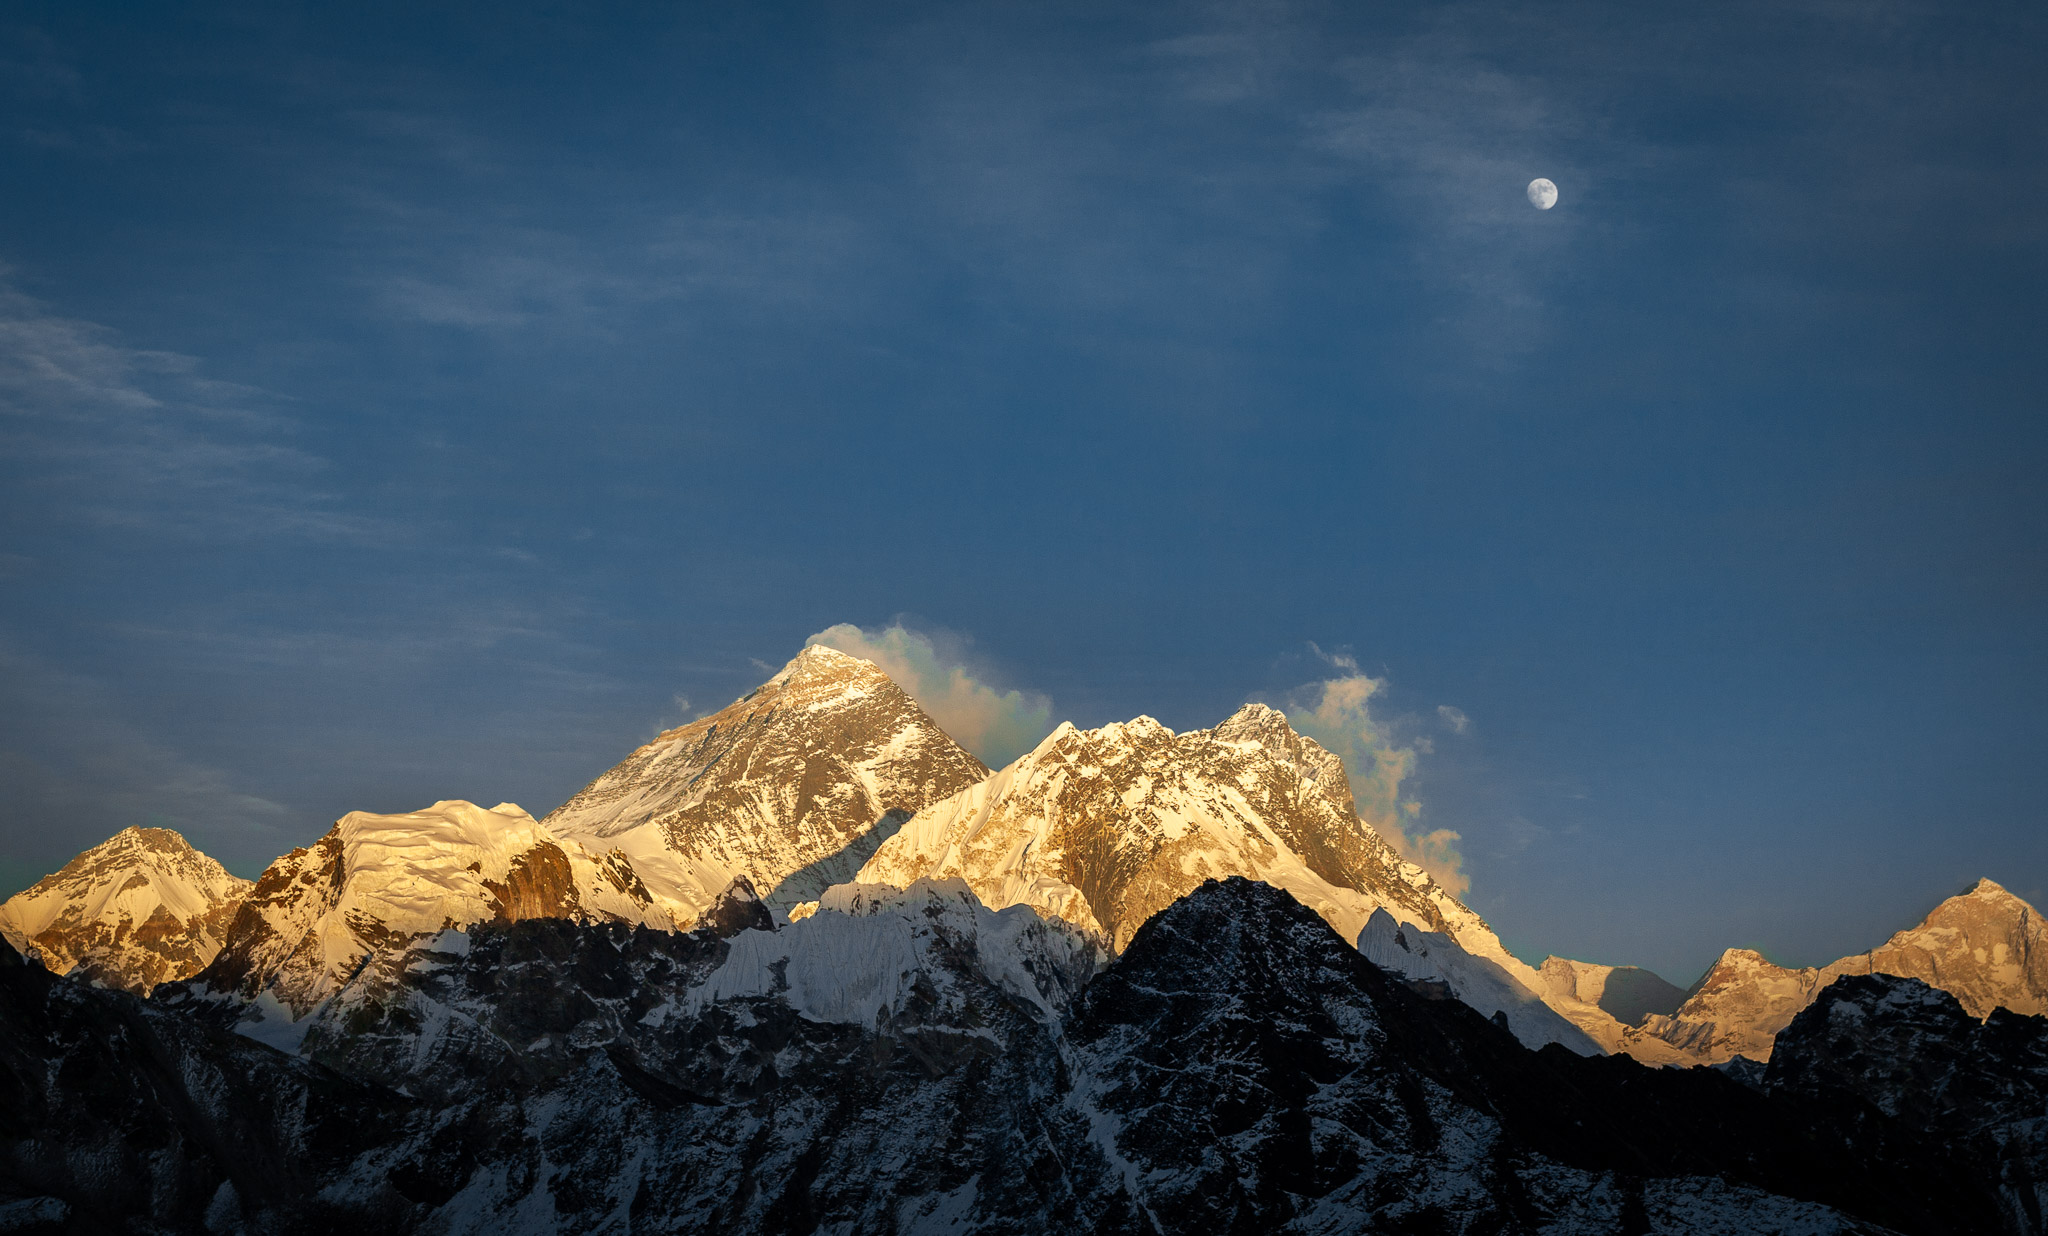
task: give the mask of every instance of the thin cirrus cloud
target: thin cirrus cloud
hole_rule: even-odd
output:
[[[1371,701],[1385,689],[1387,682],[1362,673],[1354,656],[1327,652],[1310,645],[1339,674],[1297,690],[1286,714],[1296,730],[1320,743],[1343,760],[1351,781],[1359,816],[1405,858],[1423,868],[1454,896],[1463,896],[1471,882],[1463,870],[1462,834],[1448,828],[1426,829],[1421,822],[1421,804],[1401,789],[1415,768],[1421,745],[1400,743],[1389,724],[1372,712]]]
[[[838,624],[808,637],[806,646],[821,644],[875,663],[920,704],[941,728],[992,767],[1002,767],[1029,751],[1050,730],[1051,700],[1042,694],[996,689],[970,671],[963,658],[965,640],[946,631],[924,632],[897,622],[871,632],[850,624]]]
[[[870,259],[867,244],[846,221],[828,216],[786,215],[753,219],[734,212],[674,216],[637,227],[626,225],[623,239],[606,246],[548,228],[509,225],[482,227],[458,213],[416,211],[396,230],[412,240],[423,234],[437,237],[430,251],[393,253],[386,273],[369,278],[371,291],[387,310],[403,318],[488,332],[536,327],[608,330],[650,311],[670,315],[715,307],[720,313],[833,313],[861,284],[843,275],[848,267]]]
[[[328,466],[324,460],[294,444],[295,422],[268,406],[278,401],[253,388],[208,377],[194,358],[173,352],[130,347],[109,327],[61,315],[43,303],[0,281],[0,466],[18,473],[16,499],[32,501],[15,526],[48,518],[205,538],[293,537],[364,542],[383,540],[392,530],[381,521],[344,511],[335,496],[312,484]]]

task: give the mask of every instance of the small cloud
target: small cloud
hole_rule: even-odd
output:
[[[1014,690],[1000,691],[980,680],[963,665],[966,640],[946,632],[922,632],[898,622],[877,631],[865,631],[851,624],[839,624],[811,636],[805,645],[822,644],[875,663],[912,697],[953,738],[993,767],[1001,767],[1029,751],[1050,729],[1051,701],[1045,695]]]
[[[648,735],[643,741],[650,742],[667,732],[698,718],[691,713],[691,700],[685,695],[679,693],[672,696],[672,707],[656,718]]]
[[[1436,711],[1441,721],[1455,734],[1464,735],[1469,731],[1471,723],[1469,717],[1458,708],[1448,705],[1439,705]]]
[[[1359,666],[1355,656],[1345,652],[1328,652],[1313,641],[1308,641],[1308,646],[1314,655],[1325,663],[1354,675],[1359,672]]]
[[[1413,772],[1421,744],[1397,742],[1388,724],[1372,715],[1370,700],[1385,688],[1385,682],[1357,672],[1357,660],[1348,654],[1332,654],[1311,643],[1310,647],[1321,660],[1347,673],[1303,688],[1286,714],[1296,730],[1316,740],[1344,760],[1360,817],[1403,856],[1421,867],[1454,896],[1463,896],[1470,883],[1462,869],[1461,834],[1451,829],[1424,830],[1420,824],[1421,803],[1402,796],[1402,784]]]

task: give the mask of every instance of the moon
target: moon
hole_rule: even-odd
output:
[[[1558,188],[1550,179],[1540,177],[1531,181],[1526,190],[1529,201],[1539,210],[1550,210],[1558,200]]]

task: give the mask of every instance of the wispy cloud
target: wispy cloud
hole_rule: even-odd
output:
[[[925,709],[940,727],[991,766],[1001,767],[1028,751],[1050,730],[1051,700],[1042,694],[993,688],[966,666],[966,639],[951,632],[914,630],[900,622],[870,632],[850,624],[838,624],[808,638],[806,645],[821,644],[874,662]]]
[[[1390,724],[1373,714],[1370,702],[1386,688],[1386,682],[1360,672],[1356,658],[1343,652],[1327,652],[1311,643],[1312,650],[1340,674],[1297,690],[1287,714],[1292,726],[1344,759],[1360,817],[1408,859],[1427,871],[1452,894],[1462,896],[1469,886],[1458,831],[1426,828],[1421,823],[1422,804],[1403,793],[1403,784],[1412,774],[1423,745],[1399,740]]]
[[[365,286],[386,308],[405,318],[490,332],[536,327],[608,332],[655,307],[723,315],[764,311],[831,314],[843,311],[860,282],[843,277],[847,268],[868,247],[848,221],[827,214],[710,212],[672,215],[622,226],[598,245],[577,234],[534,225],[481,223],[473,218],[407,209],[404,231],[413,238],[435,234],[448,242],[390,253],[383,270],[364,277]]]
[[[1353,98],[1302,118],[1306,143],[1349,169],[1353,184],[1394,209],[1407,228],[1411,275],[1434,289],[1453,320],[1494,360],[1517,355],[1544,338],[1544,287],[1566,269],[1581,234],[1582,207],[1599,193],[1600,177],[1622,174],[1645,155],[1615,139],[1542,80],[1503,69],[1483,58],[1462,38],[1435,29],[1347,59],[1337,67]],[[1556,210],[1536,212],[1524,197],[1525,186],[1539,175],[1558,183],[1563,200]]]
[[[195,357],[130,346],[107,327],[62,315],[6,283],[0,267],[0,461],[12,466],[16,498],[41,513],[162,534],[238,539],[295,537],[362,542],[383,539],[391,530],[381,521],[342,510],[337,495],[319,486],[327,462],[293,443],[298,425],[278,409],[283,401],[250,387],[207,376]]]

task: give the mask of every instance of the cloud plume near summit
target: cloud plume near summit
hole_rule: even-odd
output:
[[[1418,754],[1416,746],[1399,744],[1387,722],[1372,715],[1370,702],[1387,684],[1361,672],[1355,658],[1345,655],[1316,652],[1342,674],[1300,689],[1285,712],[1295,730],[1316,740],[1344,760],[1360,816],[1406,859],[1422,867],[1454,896],[1464,896],[1470,880],[1462,871],[1461,834],[1449,829],[1423,830],[1419,822],[1421,803],[1401,795],[1401,785],[1414,769]],[[1450,723],[1462,734],[1463,713]]]
[[[918,702],[941,728],[990,766],[1000,768],[1032,749],[1050,731],[1051,699],[1041,694],[1015,690],[999,691],[976,677],[964,664],[963,639],[943,631],[928,632],[912,629],[899,621],[871,632],[850,624],[837,624],[807,638],[806,646],[821,644],[873,662]]]

